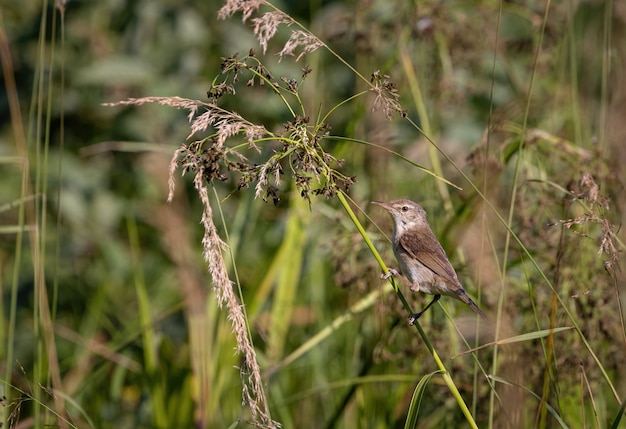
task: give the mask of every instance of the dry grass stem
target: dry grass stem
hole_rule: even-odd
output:
[[[275,35],[280,24],[285,24],[289,26],[293,23],[293,19],[281,11],[274,11],[266,13],[260,18],[253,19],[254,27],[253,33],[257,38],[263,49],[263,53],[265,54],[267,49],[267,45],[270,39]]]
[[[266,2],[262,0],[228,0],[222,8],[218,12],[218,19],[224,20],[230,17],[234,14],[238,12],[242,12],[242,21],[244,22],[263,4]]]
[[[221,146],[227,138],[237,134],[241,131],[244,131],[249,144],[255,147],[254,140],[270,133],[262,126],[256,125],[249,122],[236,113],[225,110],[214,104],[175,96],[171,97],[154,97],[132,98],[112,103],[103,103],[104,106],[140,105],[154,103],[166,106],[189,110],[188,119],[190,123],[190,133],[187,137],[188,139],[198,133],[205,131],[211,126],[217,130],[217,140]],[[205,107],[207,111],[196,117],[199,107]]]
[[[214,127],[217,131],[217,144],[221,147],[228,138],[238,134],[240,131],[244,131],[247,140],[250,145],[258,150],[254,142],[254,140],[270,134],[263,126],[252,124],[244,119],[238,114],[224,110],[213,104],[206,103],[207,111],[190,121],[191,123],[189,138],[194,135],[201,132],[206,131],[208,127]]]
[[[177,149],[174,153],[169,164],[168,187],[168,193],[167,202],[171,203],[174,197],[175,187],[175,182],[174,173],[178,166],[178,159],[188,148],[184,145]]]
[[[316,37],[309,33],[299,30],[292,33],[289,39],[282,49],[278,54],[281,60],[286,56],[295,56],[295,50],[302,46],[302,50],[296,58],[298,62],[305,54],[313,52],[324,45],[323,43]]]
[[[293,18],[272,6],[275,10],[264,14],[259,18],[253,18],[254,27],[253,34],[258,40],[263,49],[263,53],[266,53],[269,40],[276,34],[278,28],[281,24],[290,25],[294,23]],[[305,54],[313,52],[324,45],[322,41],[307,31],[298,30],[293,32],[281,51],[278,54],[281,60],[286,56],[296,56],[296,49],[302,48],[301,52],[297,54],[296,61],[299,61]],[[237,12],[242,12],[242,22],[247,21],[254,12],[257,11],[262,4],[270,4],[266,2],[258,0],[252,1],[232,0],[228,0],[218,13],[218,19],[225,19]]]
[[[200,197],[204,208],[201,222],[205,231],[202,241],[204,258],[208,265],[219,306],[227,308],[228,314],[237,343],[237,352],[244,358],[240,369],[243,385],[242,390],[243,400],[250,408],[253,421],[263,427],[278,428],[280,424],[272,420],[263,393],[261,374],[255,351],[248,333],[246,318],[239,300],[233,289],[233,283],[230,281],[222,253],[226,246],[219,236],[213,222],[212,211],[206,185],[204,181],[204,171],[200,170],[195,174],[194,185]]]
[[[152,97],[132,98],[116,102],[108,103],[104,103],[101,105],[109,107],[129,105],[140,105],[154,103],[166,106],[189,110],[188,119],[190,122],[197,112],[199,106],[205,105],[207,104],[197,100],[188,99],[176,96],[168,97],[158,97],[150,96]]]
[[[198,151],[206,139],[194,142],[190,145],[183,145],[176,150],[169,165],[168,194],[168,201],[172,200],[175,187],[174,173],[178,165],[182,167],[183,174],[189,170],[195,171],[194,184],[204,208],[201,222],[205,231],[202,242],[204,258],[208,265],[218,303],[221,308],[226,307],[233,331],[236,337],[237,351],[243,358],[243,363],[240,369],[243,383],[242,392],[243,400],[250,408],[253,421],[261,427],[278,428],[280,424],[272,420],[263,393],[261,374],[255,351],[248,333],[246,318],[239,300],[233,289],[222,254],[226,246],[219,236],[213,221],[206,183],[216,178],[222,180],[222,175],[217,164],[229,154],[233,154],[241,161],[246,161],[245,157],[235,150],[223,146],[227,139],[240,133],[244,134],[250,146],[259,150],[253,141],[270,133],[262,126],[252,124],[237,114],[223,109],[214,104],[177,97],[145,97],[130,99],[114,103],[107,103],[106,106],[137,105],[153,103],[189,110],[190,133],[188,138],[205,131],[210,127],[216,130],[210,150],[203,154]],[[207,110],[196,117],[199,107],[203,107]]]
[[[607,270],[615,266],[619,263],[619,252],[614,241],[614,227],[606,217],[602,215],[602,211],[609,211],[609,200],[600,194],[599,186],[595,181],[592,175],[587,172],[583,172],[578,183],[578,189],[572,192],[571,198],[586,201],[590,206],[589,210],[576,218],[561,220],[561,223],[567,228],[571,228],[575,225],[583,225],[589,222],[599,224],[601,228],[600,241],[598,252],[599,256],[604,253],[608,258],[604,263]]]

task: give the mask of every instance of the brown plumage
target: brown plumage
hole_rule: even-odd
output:
[[[477,314],[486,319],[485,315],[466,293],[458,279],[457,274],[448,259],[441,245],[435,236],[427,221],[425,210],[415,202],[405,199],[400,199],[387,202],[374,201],[372,203],[386,209],[392,216],[395,226],[392,238],[393,250],[402,272],[408,278],[410,290],[419,291],[435,295],[433,299],[422,311],[411,316],[409,323],[413,324],[427,309],[443,295],[451,296],[460,300],[469,305]]]

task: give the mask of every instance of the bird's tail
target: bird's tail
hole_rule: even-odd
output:
[[[469,305],[472,310],[479,315],[482,319],[487,320],[487,317],[471,298],[462,290],[458,294],[459,298],[464,302]]]
[[[469,305],[482,319],[487,320],[487,317],[475,303],[468,297],[469,301]]]

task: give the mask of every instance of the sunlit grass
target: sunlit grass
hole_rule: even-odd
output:
[[[262,2],[243,25],[239,10],[226,21],[216,21],[217,6],[202,6],[207,24],[196,21],[197,11],[187,5],[141,13],[129,6],[81,5],[63,12],[48,7],[40,20],[39,40],[26,49],[0,41],[15,52],[34,52],[33,93],[15,84],[6,49],[1,51],[12,126],[3,122],[0,185],[0,284],[3,288],[2,331],[3,427],[31,424],[36,427],[293,427],[620,427],[624,410],[624,350],[626,346],[619,268],[624,242],[620,228],[621,176],[610,157],[621,150],[607,131],[613,114],[614,64],[610,53],[624,48],[611,30],[620,19],[607,4],[499,4],[381,3],[311,5],[311,21],[282,14],[276,5]],[[367,203],[405,196],[423,204],[467,291],[489,315],[489,323],[479,323],[463,308],[444,298],[414,329],[405,320],[426,298],[379,279],[395,263],[386,236],[392,227]],[[65,76],[62,70],[78,69],[96,53],[100,64],[125,64],[130,56],[156,70],[144,84],[118,73]],[[101,107],[100,102],[161,103],[170,109]],[[185,118],[173,107],[191,110],[191,137],[183,148]],[[66,50],[69,46],[89,46],[82,55]],[[179,180],[181,169],[195,178]]]

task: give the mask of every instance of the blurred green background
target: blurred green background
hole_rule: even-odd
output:
[[[419,1],[353,0],[272,3],[302,24],[367,79],[377,69],[394,81],[407,116],[424,132],[396,114],[390,121],[374,106],[374,95],[362,96],[338,108],[328,119],[331,134],[365,142],[327,140],[324,150],[345,161],[340,170],[358,181],[348,191],[361,222],[389,265],[396,266],[390,247],[391,219],[367,202],[406,197],[422,203],[466,289],[491,319],[478,329],[467,308],[446,298],[421,320],[480,427],[608,427],[619,423],[626,392],[623,275],[619,270],[623,240],[626,91],[626,8],[621,1]],[[241,400],[240,360],[226,312],[217,307],[202,250],[202,207],[190,179],[177,173],[175,201],[166,204],[170,158],[190,133],[186,112],[162,106],[106,107],[104,103],[145,96],[177,96],[204,101],[224,57],[252,50],[276,78],[299,79],[306,64],[313,69],[298,91],[311,121],[369,86],[324,47],[298,61],[277,55],[295,27],[282,26],[264,54],[242,14],[218,21],[217,12],[224,3],[163,0],[91,2],[73,1],[60,8],[57,4],[2,0],[0,14],[3,75],[0,97],[0,375],[4,427],[48,426],[114,428],[250,427],[251,416]],[[215,183],[215,221],[231,253],[227,257],[232,280],[239,280],[272,416],[286,427],[405,428],[410,401],[418,381],[437,370],[421,339],[407,326],[404,308],[379,278],[380,270],[336,198],[312,197],[311,205],[302,200],[288,171],[282,179],[277,205],[254,198],[254,188],[238,190],[235,178]],[[240,83],[235,94],[224,96],[218,104],[277,133],[292,118],[282,102],[265,87]],[[465,427],[466,421],[438,375],[429,380],[418,414],[418,427]],[[574,322],[581,328],[500,345],[452,358],[475,345],[555,327],[571,327]],[[514,241],[471,185],[478,187],[522,242]],[[458,185],[462,190],[444,184],[403,157]],[[419,309],[428,297],[406,293],[410,303]],[[262,163],[268,153],[248,152],[251,162]],[[563,301],[558,304],[547,278]]]

